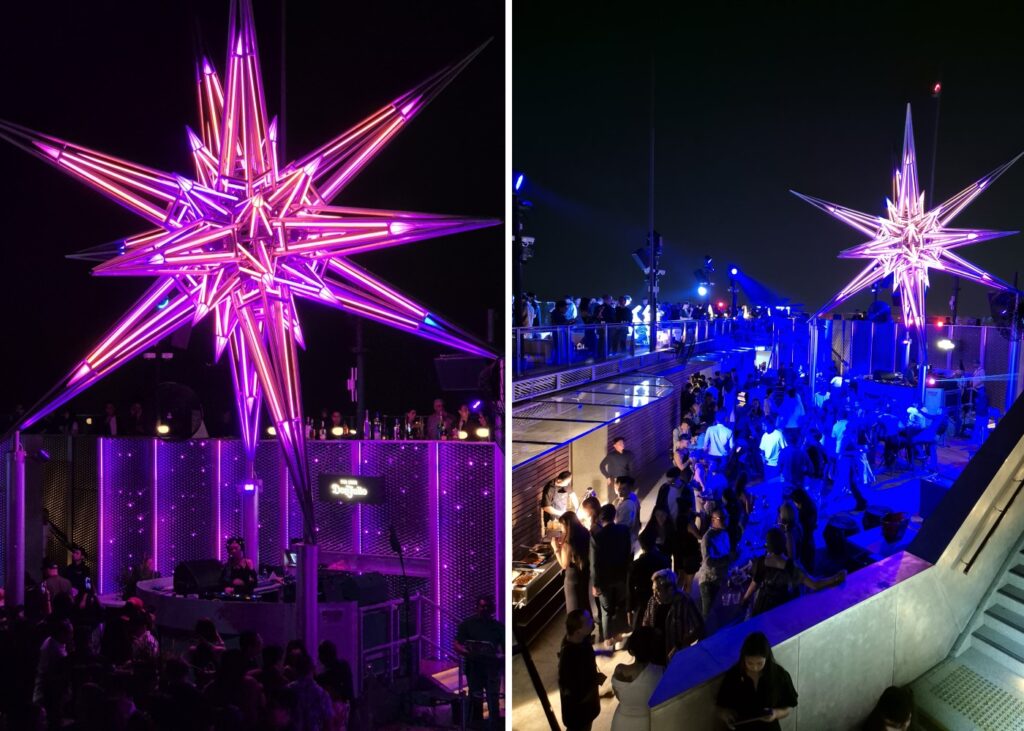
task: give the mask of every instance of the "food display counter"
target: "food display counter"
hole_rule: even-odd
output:
[[[522,547],[513,562],[511,574],[513,603],[515,607],[514,617],[519,627],[520,637],[529,644],[558,613],[564,603],[562,573],[549,544],[540,543],[530,547]]]

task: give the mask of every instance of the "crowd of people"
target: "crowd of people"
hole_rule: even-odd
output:
[[[842,584],[847,571],[817,577],[815,534],[822,505],[835,507],[852,498],[854,513],[868,507],[863,490],[874,481],[876,471],[896,469],[902,455],[908,467],[934,457],[935,445],[955,415],[945,411],[930,413],[916,404],[899,414],[890,402],[869,407],[858,395],[857,384],[836,375],[812,389],[801,369],[786,364],[771,373],[764,366],[741,374],[734,369],[708,377],[695,373],[681,392],[681,418],[671,435],[671,466],[657,485],[653,510],[645,525],[640,521],[640,502],[634,490],[639,468],[623,437],[616,438],[599,468],[609,485],[605,496],[592,489],[577,497],[570,472],[563,472],[542,489],[540,504],[554,554],[564,573],[567,654],[563,708],[577,705],[582,679],[569,667],[593,656],[576,648],[596,629],[599,654],[629,650],[636,662],[612,678],[611,689],[620,700],[613,728],[643,728],[635,718],[650,696],[647,686],[673,654],[700,641],[720,627],[724,604],[731,605],[727,625],[780,607],[803,594]],[[750,487],[773,479],[781,489],[781,500],[764,534],[744,537],[752,512],[769,508],[752,497]],[[755,706],[774,709],[758,728],[773,728],[795,703],[795,692],[780,685],[776,701]],[[719,700],[727,723],[747,717],[752,707],[725,703],[725,695],[740,692],[742,677],[725,684]],[[589,727],[571,710],[564,720],[571,729]],[[770,668],[770,651],[759,645],[754,655]],[[625,683],[642,679],[641,683],[625,691]],[[617,726],[620,710],[629,721]]]
[[[234,647],[223,641],[210,618],[196,622],[194,637],[184,650],[161,646],[156,633],[156,616],[132,595],[121,606],[100,606],[82,550],[75,547],[67,567],[46,560],[42,581],[28,588],[24,606],[4,608],[0,635],[0,729],[112,731],[179,729],[261,729],[335,731],[345,730],[354,696],[351,670],[331,641],[320,642],[314,659],[299,640],[290,641],[287,646],[265,645],[258,632],[242,631]]]
[[[640,304],[634,304],[631,295],[614,296],[609,294],[595,297],[575,297],[570,295],[554,301],[553,308],[546,310],[534,293],[530,292],[518,298],[515,323],[517,327],[534,327],[543,324],[553,325],[639,323],[650,322],[651,306],[645,297]],[[659,303],[657,320],[701,319],[711,316],[714,311],[704,304],[687,301],[669,303]]]

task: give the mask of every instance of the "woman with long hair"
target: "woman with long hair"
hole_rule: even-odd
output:
[[[551,543],[555,556],[564,573],[564,593],[567,613],[579,609],[590,610],[590,564],[589,559],[590,533],[583,526],[574,512],[565,512],[558,519],[564,532],[551,538]]]
[[[650,727],[650,715],[649,700],[661,678],[665,668],[664,640],[654,627],[638,627],[629,638],[626,649],[634,659],[634,663],[617,665],[612,676],[611,685],[618,702],[611,724],[612,731],[647,731]]]
[[[744,640],[738,662],[726,672],[716,700],[721,720],[731,729],[742,723],[742,728],[752,731],[781,731],[779,720],[788,716],[797,704],[798,695],[788,672],[775,661],[767,637],[761,632],[754,632]]]

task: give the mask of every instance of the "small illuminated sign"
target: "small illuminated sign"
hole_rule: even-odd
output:
[[[320,474],[319,479],[319,492],[320,500],[324,502],[345,503],[361,503],[376,504],[383,501],[383,480],[379,477],[342,475],[334,474]]]

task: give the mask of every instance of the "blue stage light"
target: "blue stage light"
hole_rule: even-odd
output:
[[[700,285],[698,288],[698,294],[702,297],[706,296],[708,292],[708,290],[704,285]]]
[[[733,267],[730,269],[730,273],[733,277],[737,275],[739,271],[737,267]]]
[[[514,187],[515,193],[519,191],[524,181],[524,174],[519,173],[515,179]]]

